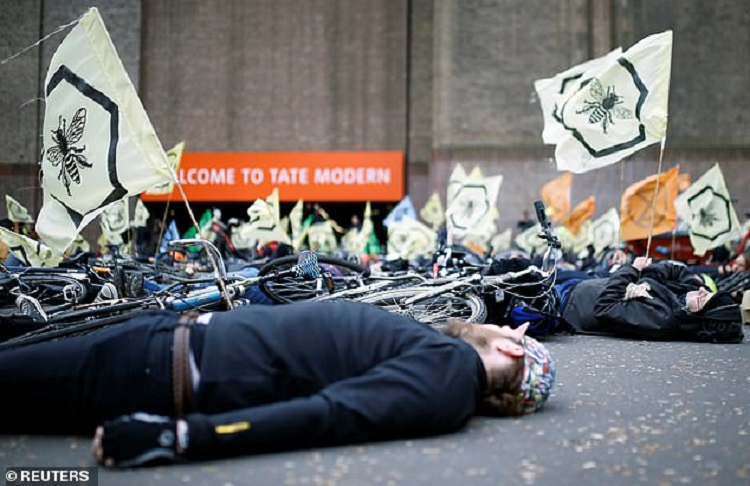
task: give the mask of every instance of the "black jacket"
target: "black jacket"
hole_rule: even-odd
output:
[[[630,265],[623,266],[607,278],[583,280],[570,291],[562,312],[563,318],[578,331],[601,334],[608,334],[645,339],[666,339],[714,342],[741,342],[743,338],[741,317],[739,307],[727,296],[720,293],[713,298],[718,306],[711,310],[693,315],[685,310],[685,293],[696,290],[702,285],[702,279],[691,273],[683,266],[662,262],[649,265],[640,272]],[[629,283],[649,283],[651,298],[623,299]]]
[[[370,305],[350,302],[300,303],[281,306],[250,306],[214,315],[206,330],[200,365],[200,384],[196,395],[199,413],[189,415],[189,456],[201,457],[410,436],[451,432],[463,426],[473,414],[485,388],[486,377],[483,365],[476,351],[466,342],[444,336],[411,320]]]

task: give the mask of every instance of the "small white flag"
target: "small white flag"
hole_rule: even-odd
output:
[[[39,241],[34,240],[28,237],[14,232],[3,227],[0,227],[0,240],[7,246],[9,251],[21,261],[25,266],[42,267],[56,267],[62,259],[62,255],[56,253],[51,249]]]
[[[430,255],[435,249],[437,239],[436,232],[414,218],[406,217],[398,222],[393,224],[388,227],[388,252],[397,254],[403,259],[410,260],[422,256]]]
[[[717,247],[742,235],[742,230],[721,170],[718,163],[705,173],[686,190],[677,197],[674,204],[678,215],[687,223],[690,233],[690,239],[696,255],[702,256],[710,249]]]
[[[477,232],[493,224],[497,216],[496,205],[500,187],[502,183],[503,177],[499,175],[476,180],[467,178],[456,190],[450,204],[446,210],[446,227],[458,238],[472,232]],[[489,234],[493,234],[495,230],[494,226]]]
[[[6,201],[7,217],[13,222],[30,224],[34,223],[34,219],[30,214],[27,208],[25,207],[19,202],[10,196],[6,194]]]
[[[606,248],[614,249],[620,244],[620,219],[618,210],[615,208],[611,208],[594,221],[589,227],[589,238],[595,248],[596,252],[600,252]]]
[[[529,253],[537,254],[544,250],[547,246],[547,242],[539,236],[541,232],[541,225],[538,223],[530,227],[517,235],[514,241],[517,246],[523,250]]]
[[[136,200],[133,219],[131,222],[131,227],[136,228],[143,227],[147,226],[150,215],[149,211],[145,206],[140,197],[137,197]]]

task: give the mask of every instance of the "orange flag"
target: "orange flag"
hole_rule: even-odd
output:
[[[570,194],[573,176],[571,172],[566,173],[547,183],[541,188],[541,197],[547,209],[548,214],[553,222],[558,222],[570,211]]]
[[[595,210],[595,196],[590,196],[590,197],[578,204],[571,212],[561,223],[564,226],[569,230],[572,235],[576,235],[584,223],[590,219]]]
[[[651,227],[652,213],[652,206],[654,210],[652,235],[656,235],[674,230],[676,222],[676,213],[674,201],[678,194],[679,179],[678,174],[678,168],[674,167],[668,171],[650,176],[628,187],[621,198],[621,238],[626,241],[647,238]],[[657,180],[659,180],[659,187],[655,207],[653,201]]]

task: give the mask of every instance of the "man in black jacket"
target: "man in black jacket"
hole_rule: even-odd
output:
[[[525,328],[512,329],[451,322],[446,336],[409,319],[367,304],[348,302],[323,302],[270,306],[247,306],[230,311],[200,316],[195,324],[179,323],[176,315],[164,312],[145,315],[118,327],[87,336],[0,352],[0,386],[10,399],[0,418],[0,432],[96,432],[93,449],[98,461],[109,466],[135,466],[158,460],[197,459],[274,450],[445,433],[460,429],[478,409],[501,414],[519,414],[536,411],[546,402],[554,381],[554,364],[544,346],[524,335]],[[185,366],[177,364],[184,349]]]
[[[709,291],[701,277],[690,272],[683,266],[667,262],[651,263],[651,258],[639,257],[630,264],[623,265],[609,276],[604,278],[584,279],[564,287],[561,298],[561,316],[576,329],[582,332],[611,334],[648,339],[673,339],[698,341],[735,343],[743,340],[742,320],[740,306],[726,293]]]

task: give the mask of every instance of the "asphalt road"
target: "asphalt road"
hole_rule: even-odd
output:
[[[510,485],[725,485],[750,484],[750,344],[719,345],[667,342],[645,342],[586,336],[558,336],[546,341],[558,364],[558,382],[548,405],[541,413],[521,418],[475,418],[463,431],[449,436],[289,452],[127,471],[98,470],[100,485],[188,484],[224,485],[463,485],[467,484]],[[94,466],[87,437],[0,436],[0,464],[7,466]]]

